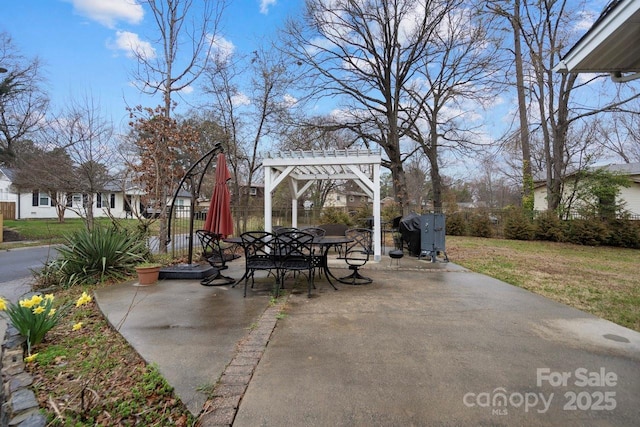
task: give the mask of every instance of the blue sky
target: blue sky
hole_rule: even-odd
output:
[[[71,99],[88,95],[100,104],[106,116],[111,118],[117,128],[126,125],[126,105],[138,105],[153,106],[157,104],[131,86],[131,73],[136,67],[135,60],[127,56],[127,50],[121,47],[124,37],[136,37],[143,42],[154,28],[153,16],[136,0],[4,0],[1,11],[0,30],[9,33],[21,53],[30,58],[36,56],[40,58],[45,67],[45,75],[54,110],[60,108]],[[298,13],[302,6],[303,1],[287,0],[234,0],[223,14],[221,36],[234,46],[235,52],[251,52],[264,40],[272,36],[288,14]],[[194,92],[188,96],[197,97],[198,88],[194,86]]]

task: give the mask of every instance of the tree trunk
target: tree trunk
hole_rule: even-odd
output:
[[[518,102],[520,129],[520,142],[522,154],[522,163],[523,183],[522,204],[524,211],[533,211],[534,207],[533,184],[534,184],[531,163],[531,158],[526,100],[521,42],[520,7],[520,0],[514,0],[514,13],[511,22],[514,33],[514,49],[516,76],[516,81]]]

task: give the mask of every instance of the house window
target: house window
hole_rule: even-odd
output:
[[[39,191],[38,190],[34,190],[32,194],[32,206],[49,206],[52,202],[49,197],[48,194],[44,193],[39,193]]]
[[[336,196],[336,201],[341,201],[341,196],[339,195]]]
[[[73,197],[71,193],[66,193],[65,198],[65,206],[68,207],[72,207],[72,199]]]
[[[109,208],[114,209],[115,207],[115,194],[111,193],[108,197],[108,199],[106,195],[100,193],[96,193],[96,207],[99,208]]]
[[[82,195],[80,194],[73,194],[72,199],[72,206],[75,207],[81,207],[82,205]]]
[[[252,196],[256,196],[257,194],[257,188],[253,187],[251,187],[249,191],[249,194]]]

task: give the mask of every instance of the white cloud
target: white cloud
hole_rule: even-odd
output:
[[[276,5],[277,1],[278,0],[261,0],[260,3],[260,13],[267,15],[270,7]]]
[[[132,24],[136,24],[142,21],[144,14],[143,7],[134,0],[66,0],[73,4],[75,12],[96,21],[109,28],[114,28],[117,21],[124,21]]]
[[[180,90],[180,93],[186,95],[190,94],[194,92],[194,90],[193,86],[188,85],[190,86],[185,86],[184,88]]]
[[[116,39],[115,43],[109,43],[108,45],[111,49],[124,51],[127,57],[134,58],[139,55],[146,59],[151,59],[156,57],[155,50],[148,41],[142,41],[137,34],[126,31],[116,31]]]
[[[226,63],[233,54],[235,50],[235,45],[230,41],[221,36],[217,36],[211,41],[212,49],[212,56],[217,62]]]
[[[244,94],[242,93],[238,93],[232,97],[232,104],[236,107],[246,105],[250,105],[251,103],[250,99]]]
[[[298,101],[298,99],[293,96],[289,94],[285,94],[283,97],[283,99],[285,106],[289,107],[289,108],[294,106]]]

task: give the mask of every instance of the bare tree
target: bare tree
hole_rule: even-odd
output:
[[[406,123],[414,119],[408,114],[407,105],[412,102],[406,90],[415,82],[416,72],[430,52],[430,43],[442,20],[450,10],[461,4],[462,0],[412,0],[396,1],[374,0],[307,0],[303,19],[288,22],[285,34],[287,40],[282,47],[301,67],[301,82],[308,88],[312,88],[310,96],[337,97],[343,108],[340,123],[358,134],[364,145],[377,144],[385,151],[388,161],[383,164],[391,170],[396,199],[404,210],[408,203],[408,199],[401,141],[406,135]]]
[[[8,33],[2,32],[0,36],[0,67],[7,71],[0,73],[0,163],[9,166],[15,166],[15,145],[26,139],[41,128],[49,103],[48,97],[44,91],[41,65],[38,58],[27,59],[21,54]]]
[[[521,4],[521,0],[506,1],[504,0],[489,0],[487,4],[488,9],[493,13],[507,20],[513,35],[513,48],[512,52],[514,60],[513,62],[515,69],[515,84],[518,103],[519,133],[519,138],[518,142],[521,150],[522,162],[522,200],[523,208],[528,211],[532,211],[534,207],[533,189],[534,181],[529,134],[529,124],[527,107],[528,103],[528,86],[525,82],[524,63],[524,56],[522,50],[522,25],[520,16]]]
[[[572,35],[568,29],[572,29],[579,15],[569,8],[569,3],[565,0],[550,0],[534,1],[524,0],[522,17],[523,39],[528,49],[532,67],[532,93],[539,119],[538,130],[541,134],[544,146],[548,209],[555,210],[559,208],[562,201],[564,177],[568,171],[573,172],[568,166],[577,159],[567,156],[573,151],[571,137],[583,138],[577,131],[578,126],[590,130],[594,127],[587,122],[595,119],[600,112],[622,111],[626,103],[640,96],[627,85],[619,85],[612,90],[610,81],[601,94],[597,94],[594,88],[596,79],[605,79],[605,75],[585,79],[579,78],[578,73],[558,74],[553,71],[554,66],[560,61],[562,50],[571,45]],[[606,102],[594,102],[595,94],[606,96]],[[592,99],[588,102],[577,98],[581,95]],[[579,149],[577,153],[584,153],[584,149]]]
[[[75,175],[73,162],[64,148],[58,148],[47,150],[42,148],[30,141],[24,141],[20,145],[16,158],[15,166],[16,174],[13,185],[19,189],[29,190],[38,193],[48,194],[51,199],[51,204],[55,206],[59,223],[64,221],[66,208],[69,196],[73,190]]]
[[[134,52],[139,65],[134,77],[143,92],[153,95],[158,93],[162,94],[164,113],[168,118],[172,110],[172,95],[192,85],[205,69],[209,60],[213,41],[217,34],[221,16],[225,6],[225,0],[200,0],[194,5],[194,0],[145,0],[144,2],[149,8],[155,21],[158,33],[152,44],[160,49],[153,50],[138,48]]]
[[[598,124],[598,140],[604,150],[617,156],[625,163],[631,163],[640,162],[640,104],[635,101],[628,111],[617,113],[611,113],[608,121],[600,120]]]
[[[430,41],[430,54],[419,61],[420,66],[416,71],[420,83],[414,83],[409,91],[414,105],[408,116],[408,135],[417,142],[429,161],[432,189],[433,207],[434,211],[441,211],[443,186],[440,171],[440,148],[459,150],[474,146],[479,138],[475,130],[479,125],[474,125],[473,114],[494,99],[496,94],[495,75],[502,65],[499,55],[499,41],[493,32],[492,18],[478,13],[477,7],[468,1],[465,7],[450,8],[442,18]]]
[[[247,190],[258,179],[257,174],[262,162],[262,152],[275,148],[273,144],[269,146],[274,137],[283,134],[282,128],[289,122],[288,111],[293,100],[288,97],[288,92],[292,79],[285,61],[279,52],[260,49],[253,52],[249,64],[245,67],[241,59],[220,53],[207,71],[205,90],[211,95],[213,100],[210,106],[215,121],[224,129],[226,137],[222,144],[230,154],[229,158],[233,180],[234,201],[241,210],[238,229],[245,229],[250,207],[250,195]],[[251,78],[248,84],[243,85],[242,81],[248,74]]]
[[[115,154],[114,133],[112,125],[110,121],[101,116],[99,103],[90,96],[85,96],[79,101],[71,101],[55,121],[51,125],[47,133],[47,142],[65,151],[72,162],[74,179],[64,188],[82,195],[82,200],[75,203],[70,203],[62,197],[56,202],[59,204],[66,203],[67,207],[84,219],[88,230],[94,229],[94,197],[99,194],[101,196],[111,178],[108,169],[108,165],[112,165]],[[48,166],[52,169],[60,166],[53,164]]]

